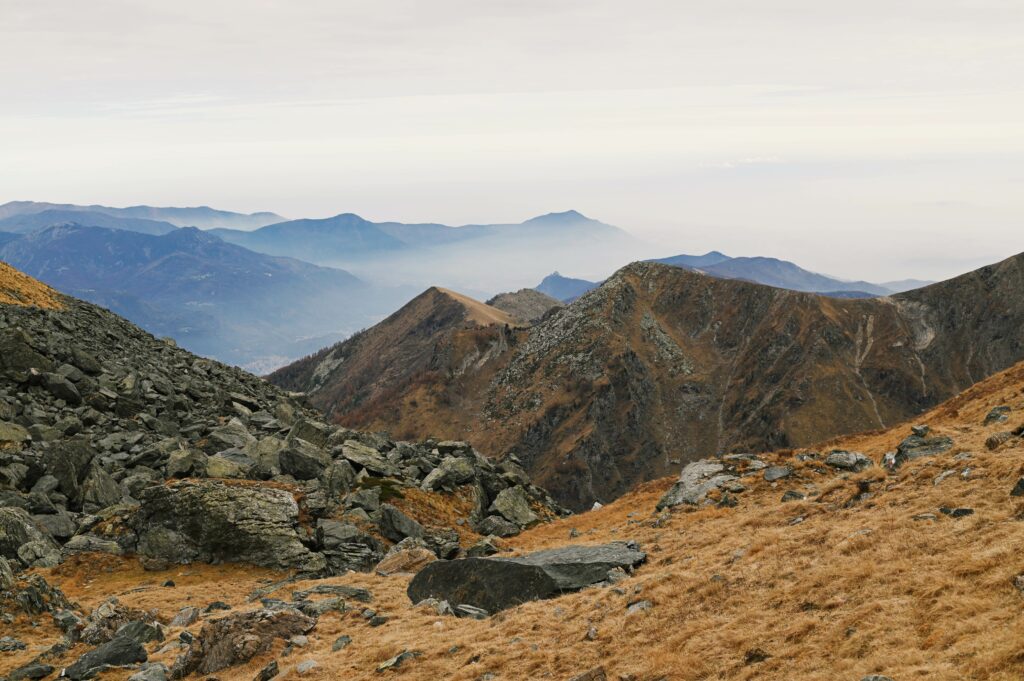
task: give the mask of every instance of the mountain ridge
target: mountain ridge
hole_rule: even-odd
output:
[[[533,475],[573,508],[611,499],[638,482],[663,475],[673,459],[688,460],[707,452],[798,446],[823,437],[879,427],[910,417],[1024,357],[1024,342],[1017,331],[1024,323],[1024,307],[1016,293],[1024,289],[1024,254],[979,270],[917,291],[874,299],[838,299],[711,276],[657,263],[633,263],[532,329],[515,331],[501,351],[491,342],[487,363],[475,371],[469,363],[454,380],[445,377],[454,367],[441,361],[425,379],[379,395],[373,409],[352,412],[332,400],[338,393],[329,386],[311,390],[311,400],[347,425],[394,429],[406,436],[428,426],[443,434],[445,426],[466,434],[492,452],[517,452]],[[324,386],[343,379],[345,364],[324,372]],[[302,380],[281,383],[292,390],[307,390]],[[373,375],[362,374],[364,384],[373,385]],[[400,335],[381,343],[400,345]]]

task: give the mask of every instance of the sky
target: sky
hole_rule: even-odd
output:
[[[269,210],[290,217],[321,217],[352,211],[369,219],[455,223],[517,222],[542,213],[572,209],[623,228],[670,254],[717,249],[733,255],[767,255],[794,260],[806,268],[852,279],[943,278],[1024,250],[1024,4],[1018,0],[791,1],[779,0],[440,0],[422,1],[280,0],[0,0],[0,199],[124,205],[206,205],[246,212]]]

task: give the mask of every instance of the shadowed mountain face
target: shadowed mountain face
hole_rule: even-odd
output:
[[[116,218],[137,219],[171,223],[176,226],[193,226],[206,229],[213,228],[225,228],[252,229],[285,220],[281,216],[268,212],[245,214],[213,209],[205,206],[199,207],[165,207],[137,206],[118,208],[96,205],[84,206],[80,205],[25,201],[12,201],[0,206],[0,221],[18,215],[27,215],[49,211],[100,213]],[[73,221],[91,226],[113,227],[113,225],[97,224],[86,218]]]
[[[199,230],[183,227],[160,237],[125,231],[70,225],[34,232],[0,247],[1,259],[57,288],[108,307],[157,334],[170,336],[191,350],[258,370],[272,368],[376,321],[376,310],[400,300],[401,292],[378,291],[345,271],[319,267],[287,258],[268,257],[225,242]],[[336,310],[333,315],[324,315],[326,309]]]
[[[286,388],[311,391],[313,401],[346,424],[391,429],[404,436],[420,431],[467,433],[478,447],[494,455],[515,451],[535,477],[575,509],[614,498],[640,481],[670,474],[681,462],[720,452],[806,445],[836,435],[886,426],[911,417],[1024,357],[1024,255],[1003,262],[933,286],[881,299],[837,299],[718,278],[652,263],[636,263],[619,271],[602,285],[531,329],[513,330],[500,344],[494,337],[480,347],[486,362],[467,361],[464,355],[438,353],[417,380],[391,382],[373,397],[372,409],[351,410],[338,401],[353,377],[346,342],[272,377]],[[403,343],[404,333],[377,327],[376,344],[393,349]],[[384,373],[363,366],[358,378],[363,386],[383,384]],[[450,337],[463,342],[459,330],[449,327]]]
[[[25,234],[55,226],[73,224],[131,231],[154,235],[166,234],[177,229],[176,225],[167,222],[137,218],[112,216],[101,212],[78,210],[64,210],[52,209],[39,212],[18,214],[0,220],[0,231]]]
[[[587,292],[597,287],[600,283],[580,279],[565,277],[556,271],[544,278],[535,290],[563,302],[570,302]]]
[[[509,292],[500,294],[487,301],[487,305],[497,308],[507,313],[516,319],[533,323],[540,321],[544,316],[554,309],[565,306],[558,300],[533,289],[522,289],[515,292]]]

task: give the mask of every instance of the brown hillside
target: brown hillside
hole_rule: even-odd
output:
[[[492,455],[516,452],[534,477],[566,504],[578,509],[615,498],[638,482],[669,474],[681,462],[718,452],[800,446],[831,436],[889,426],[950,398],[973,383],[1024,358],[1024,255],[951,280],[894,297],[862,300],[837,299],[706,276],[663,265],[637,263],[624,268],[598,288],[505,345],[489,344],[486,362],[478,365],[437,355],[430,372],[403,388],[359,364],[318,362],[320,381],[292,380],[281,385],[311,392],[313,401],[347,425],[388,430],[406,437],[435,433],[451,437],[464,436]],[[377,391],[372,410],[351,402],[353,375],[360,385],[388,385],[392,392]],[[404,347],[411,339],[392,326],[386,333],[389,346]],[[333,356],[348,352],[343,342]]]
[[[13,268],[4,262],[0,261],[0,304],[38,307],[44,309],[62,309],[61,295],[49,287]]]
[[[1024,471],[1024,441],[1018,436],[991,450],[984,444],[992,435],[1024,424],[1024,363],[979,384],[921,417],[936,434],[952,436],[956,447],[943,454],[913,460],[891,475],[876,466],[859,473],[838,473],[807,452],[784,451],[761,456],[765,463],[791,465],[794,474],[770,484],[757,472],[744,475],[736,507],[709,506],[658,513],[654,507],[672,479],[649,482],[604,508],[540,526],[508,541],[514,551],[635,538],[648,554],[648,562],[619,584],[523,605],[481,621],[438,616],[426,608],[412,608],[404,592],[410,577],[360,574],[284,586],[274,596],[326,582],[364,586],[374,593],[373,608],[391,618],[384,626],[371,628],[357,610],[324,614],[305,646],[282,658],[282,642],[247,665],[217,673],[220,679],[251,679],[272,658],[290,678],[298,664],[311,659],[317,663],[302,679],[375,679],[377,665],[405,649],[422,653],[390,675],[409,680],[554,679],[561,681],[601,665],[610,679],[691,681],[722,680],[804,681],[858,680],[875,673],[897,679],[1008,681],[1024,678],[1024,601],[1014,581],[1022,571],[1024,503],[1008,494]],[[40,571],[88,609],[113,592],[128,606],[156,610],[164,621],[186,603],[202,605],[216,597],[241,610],[259,607],[246,594],[281,575],[246,567],[197,565],[144,573],[133,560],[109,558]],[[908,434],[907,423],[887,430],[838,440],[832,445],[859,449],[877,462]],[[37,628],[21,617],[10,634],[37,645],[58,639],[49,617]],[[1011,407],[1008,423],[983,425],[986,414],[995,406]],[[176,650],[151,643],[151,660],[172,663]],[[972,515],[955,519],[940,513],[939,507],[971,508]],[[332,642],[341,634],[353,637],[349,647],[333,652]],[[787,489],[808,494],[804,501],[780,502]],[[627,604],[649,600],[649,610],[627,615]],[[129,671],[111,671],[102,679],[126,679]],[[29,652],[14,652],[4,663],[28,659]],[[158,586],[170,577],[176,588]]]
[[[268,377],[271,382],[288,389],[312,392],[316,405],[342,423],[365,423],[388,424],[396,437],[410,436],[429,423],[430,417],[411,417],[410,423],[402,421],[399,397],[416,395],[422,386],[445,386],[437,397],[443,413],[470,411],[473,406],[463,403],[463,396],[474,395],[486,386],[487,377],[493,372],[495,359],[502,357],[516,341],[520,322],[503,311],[449,290],[433,287],[415,298],[381,323],[345,341],[277,371]],[[423,406],[434,401],[428,398]]]

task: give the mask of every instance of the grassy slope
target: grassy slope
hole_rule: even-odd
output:
[[[1024,679],[1024,602],[1010,580],[1024,569],[1024,503],[1008,495],[1024,468],[1024,447],[1019,440],[990,453],[983,444],[988,434],[1018,426],[1024,418],[1024,363],[974,387],[922,417],[936,433],[952,435],[958,445],[948,454],[912,461],[891,477],[877,467],[848,477],[816,472],[813,462],[796,462],[791,451],[763,456],[792,464],[798,474],[773,486],[752,475],[736,508],[676,511],[659,521],[654,506],[671,479],[650,482],[602,509],[541,526],[509,541],[514,550],[530,551],[569,543],[636,538],[649,554],[649,562],[615,589],[598,589],[525,605],[480,622],[443,617],[411,607],[404,594],[408,576],[351,575],[326,581],[367,586],[377,596],[373,607],[393,618],[383,627],[370,628],[357,612],[324,615],[310,636],[310,646],[279,660],[283,673],[307,658],[319,663],[304,679],[376,679],[375,665],[406,648],[425,653],[393,674],[400,678],[474,680],[491,671],[500,679],[565,678],[602,663],[612,678],[659,679],[859,679],[868,673],[884,673],[898,680]],[[131,606],[154,608],[168,618],[181,606],[222,599],[242,608],[248,591],[275,574],[247,567],[185,566],[163,573],[144,573],[133,562],[108,560],[43,571],[84,606],[93,606],[112,593]],[[858,449],[877,460],[908,433],[906,423],[893,429],[841,439],[831,444]],[[940,506],[970,506],[976,513],[964,519],[911,520]],[[36,642],[56,637],[50,622],[32,630],[22,618],[12,634]],[[221,679],[251,679],[270,658],[268,654],[246,666],[216,674]],[[1010,423],[985,427],[980,424],[991,406],[1013,406]],[[808,501],[779,503],[783,491],[813,485],[820,494]],[[646,598],[654,603],[649,612],[626,616],[627,602]],[[765,662],[745,664],[745,654],[756,647],[772,655]],[[330,652],[334,638],[348,633],[354,642],[342,652]],[[873,497],[850,505],[861,483],[869,484]],[[168,576],[179,584],[174,590],[157,587]],[[950,468],[957,472],[936,485],[935,477]],[[589,626],[597,627],[597,640],[584,640]],[[967,450],[973,457],[959,462],[953,456]],[[19,652],[1,664],[29,657]],[[569,540],[571,527],[579,530],[580,538]],[[172,654],[153,656],[170,664]],[[102,678],[127,678],[118,671]]]

